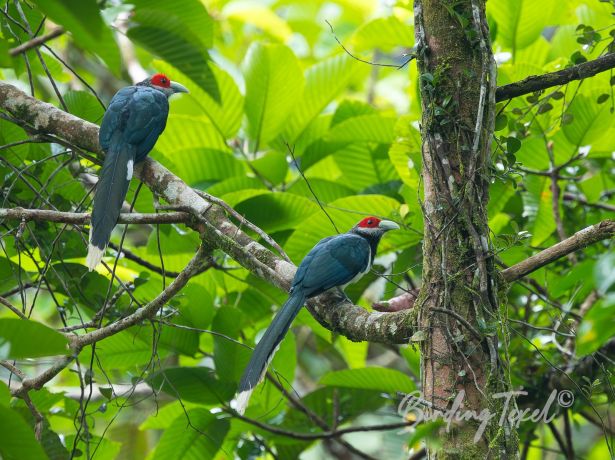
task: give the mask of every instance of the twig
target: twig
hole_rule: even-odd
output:
[[[356,56],[349,51],[341,42],[338,38],[334,31],[333,27],[329,21],[325,20],[326,24],[328,25],[333,36],[336,41],[340,46],[349,56],[358,61],[372,66],[383,67],[390,67],[399,70],[406,66],[409,62],[416,58],[414,53],[410,53],[407,60],[403,63],[399,65],[395,64],[378,63],[365,60]]]
[[[317,433],[306,433],[290,431],[249,418],[239,414],[227,408],[227,413],[247,423],[255,426],[271,433],[299,440],[314,440],[335,438],[346,434],[359,432],[382,431],[388,431],[398,429],[407,428],[412,426],[417,422],[400,422],[385,424],[368,426],[352,427],[332,431]]]
[[[571,193],[564,193],[562,198],[566,201],[575,201],[583,205],[596,208],[601,209],[608,211],[615,212],[615,206],[607,203],[591,203],[587,201],[584,197]]]
[[[7,307],[8,308],[19,317],[26,320],[28,319],[26,315],[17,308],[11,304],[8,300],[3,297],[0,296],[0,303]]]
[[[9,55],[14,57],[29,50],[33,48],[41,45],[65,33],[65,29],[58,27],[47,34],[42,36],[36,37],[20,45],[9,50]]]

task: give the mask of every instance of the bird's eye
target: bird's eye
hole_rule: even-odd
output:
[[[167,83],[167,79],[166,78],[162,78],[161,81],[162,84],[166,84]]]
[[[371,219],[369,219],[367,223],[367,224],[371,226],[373,224],[373,220]]]

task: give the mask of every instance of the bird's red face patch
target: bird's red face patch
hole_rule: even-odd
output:
[[[152,85],[161,87],[165,88],[169,88],[171,84],[170,80],[166,75],[162,74],[158,73],[160,74],[155,74],[151,79],[151,83]]]
[[[369,217],[365,218],[359,222],[358,227],[361,228],[377,228],[381,220],[377,218],[372,216],[373,217]]]

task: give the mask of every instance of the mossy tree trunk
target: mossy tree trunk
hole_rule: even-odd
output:
[[[423,287],[417,303],[422,357],[422,378],[424,397],[437,409],[448,410],[463,391],[462,407],[456,412],[487,410],[494,415],[477,441],[474,439],[481,421],[453,422],[439,431],[439,445],[429,445],[429,457],[438,459],[463,458],[515,458],[517,454],[517,437],[514,429],[500,425],[501,408],[505,401],[492,395],[510,390],[505,364],[498,357],[498,331],[502,326],[498,294],[498,283],[488,225],[487,207],[490,172],[490,149],[495,113],[496,71],[490,44],[484,0],[415,0],[415,28],[423,113],[422,118],[424,200],[422,204],[425,221]]]

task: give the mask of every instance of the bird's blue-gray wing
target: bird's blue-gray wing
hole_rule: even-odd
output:
[[[294,289],[301,288],[307,297],[315,296],[335,286],[341,286],[350,282],[354,277],[363,272],[368,268],[370,256],[370,247],[368,241],[359,236],[348,234],[342,234],[322,240],[313,248],[303,260],[298,269],[293,283]]]

